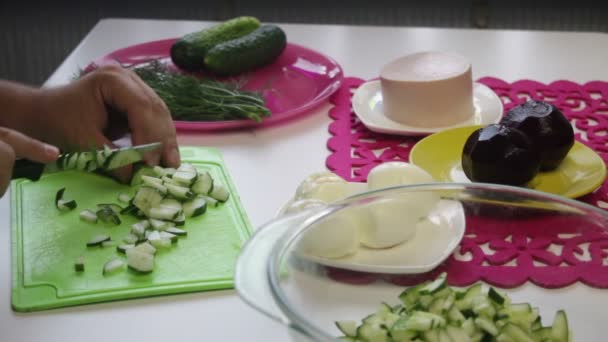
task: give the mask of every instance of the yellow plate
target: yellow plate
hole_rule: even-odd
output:
[[[539,172],[535,178],[527,184],[528,188],[555,194],[571,198],[577,198],[593,191],[599,187],[605,179],[607,174],[605,164],[601,157],[591,149],[582,143],[575,142],[568,154],[557,169],[549,172]],[[471,133],[482,126],[469,126],[444,131],[430,135],[418,142],[410,152],[410,162],[421,167],[431,174],[437,181],[456,182],[470,182],[461,167],[461,157],[463,146]]]

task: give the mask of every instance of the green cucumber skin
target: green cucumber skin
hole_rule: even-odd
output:
[[[203,68],[203,62],[207,52],[217,44],[244,36],[252,32],[260,27],[260,23],[257,18],[248,16],[242,16],[224,22],[209,28],[196,32],[191,33],[184,36],[173,44],[170,52],[173,63],[184,70],[192,71],[196,71]]]
[[[273,62],[283,51],[287,44],[286,36],[284,32],[280,27],[273,25],[263,25],[258,29],[243,37],[227,41],[217,45],[210,49],[205,57],[205,68],[210,71],[219,75],[233,75],[245,72]]]

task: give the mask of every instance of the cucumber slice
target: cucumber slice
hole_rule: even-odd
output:
[[[150,224],[147,220],[143,220],[132,225],[131,228],[131,233],[139,238],[143,237],[147,228],[151,225]]]
[[[132,202],[136,207],[144,212],[150,208],[157,207],[160,203],[162,199],[162,193],[157,189],[147,186],[142,186],[137,192],[134,197]]]
[[[97,215],[92,210],[86,209],[81,212],[80,212],[79,216],[81,220],[92,223],[97,223],[98,219]]]
[[[173,223],[177,226],[182,226],[186,223],[185,222],[186,217],[182,210],[182,212],[174,219],[173,218]]]
[[[166,231],[162,231],[159,233],[161,240],[166,239],[170,240],[172,243],[177,241],[178,240],[178,236],[173,234]]]
[[[120,225],[121,221],[118,215],[118,214],[111,206],[107,205],[101,205],[101,207],[96,213],[97,216],[102,222],[109,223],[116,225]]]
[[[148,273],[154,270],[154,255],[149,253],[144,252],[135,248],[131,248],[126,251],[127,259],[127,263],[130,268],[138,272],[143,273]]]
[[[215,183],[213,187],[213,188],[209,194],[209,196],[219,201],[220,202],[226,202],[228,199],[230,194],[229,193],[226,187],[225,187],[221,184],[219,184]],[[445,285],[445,280],[444,283]]]
[[[165,207],[174,208],[180,210],[182,209],[182,203],[179,201],[175,199],[171,198],[164,198],[160,203],[159,207]]]
[[[159,231],[161,231],[167,229],[169,226],[170,228],[170,223],[165,221],[154,219],[149,219],[152,229]]]
[[[129,194],[125,193],[120,193],[118,196],[118,200],[123,203],[130,203],[131,199],[131,196]]]
[[[152,219],[163,220],[173,220],[179,216],[181,212],[181,209],[170,207],[161,206],[159,207],[150,208],[147,212],[147,216]]]
[[[71,170],[72,169],[76,169],[77,167],[78,160],[79,156],[79,153],[75,152],[70,154],[69,158],[67,158],[67,163],[65,169]]]
[[[136,163],[135,162],[134,167],[135,170],[131,179],[130,185],[133,186],[137,186],[143,184],[142,176],[146,175],[147,176],[151,176],[155,175],[154,170],[150,167],[143,163]]]
[[[199,195],[198,197],[205,199],[205,200],[209,206],[213,207],[217,207],[219,203],[220,202],[216,199],[212,197],[205,195]]]
[[[68,199],[64,199],[63,196],[64,196],[65,188],[61,188],[56,194],[55,199],[55,203],[57,208],[61,211],[69,211],[74,209],[78,206],[75,200]]]
[[[195,217],[201,215],[205,213],[207,208],[207,201],[202,196],[198,196],[193,199],[183,203],[183,212],[186,217]]]
[[[181,172],[196,173],[197,171],[195,167],[191,164],[187,163],[183,163],[178,167],[177,172]],[[175,173],[174,172],[173,177],[175,177]]]
[[[105,263],[102,274],[105,276],[113,273],[124,268],[124,262],[117,258],[115,258]]]
[[[124,242],[127,244],[135,244],[139,239],[139,237],[138,236],[131,233],[130,233],[123,238],[123,242]]]
[[[157,190],[163,195],[167,194],[167,189],[165,185],[163,185],[163,183],[161,179],[153,177],[147,176],[142,176],[142,180],[144,185],[148,186]]]
[[[117,249],[117,252],[124,254],[127,252],[125,251],[131,248],[133,248],[136,246],[133,244],[120,244],[122,245],[118,245],[116,249]]]
[[[209,194],[213,188],[214,184],[213,178],[211,176],[208,171],[199,171],[197,179],[192,186],[192,191],[196,193],[196,194],[205,195]]]
[[[165,176],[170,178],[176,171],[176,169],[172,168],[163,168],[159,166],[154,166],[153,171],[154,169],[154,174],[158,177],[163,177]]]
[[[173,196],[178,199],[186,199],[186,200],[191,198],[194,197],[194,194],[189,188],[175,185],[166,183],[165,185],[169,194]]]
[[[156,253],[156,248],[153,246],[148,242],[145,242],[140,244],[135,247],[136,250],[139,251],[153,255]]]
[[[197,173],[194,169],[194,171],[185,171],[177,169],[179,170],[173,174],[172,179],[183,186],[187,186],[189,187],[196,181],[197,177]]]
[[[111,170],[126,166],[142,160],[141,154],[137,151],[129,147],[125,147],[114,151],[110,150],[110,154],[106,158],[103,168],[107,170]]]
[[[79,154],[76,167],[77,169],[83,171],[87,171],[89,166],[89,163],[93,160],[93,156],[91,153],[87,152],[82,152],[84,153],[79,153]]]
[[[89,247],[100,246],[104,241],[108,241],[111,239],[110,236],[101,234],[103,235],[97,235],[93,237],[86,243],[87,247]]]

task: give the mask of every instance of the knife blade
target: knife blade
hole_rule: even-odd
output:
[[[13,168],[12,179],[19,178],[26,178],[35,181],[39,179],[43,173],[52,173],[67,170],[81,170],[90,172],[101,169],[104,170],[111,170],[123,167],[143,160],[144,153],[158,149],[161,145],[160,142],[124,147],[112,149],[106,146],[102,149],[88,152],[80,152],[62,153],[56,161],[45,165],[41,163],[32,161],[25,159],[16,160]]]

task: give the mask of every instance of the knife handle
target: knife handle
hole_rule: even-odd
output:
[[[29,180],[35,181],[39,180],[44,170],[45,165],[41,163],[25,159],[19,159],[15,161],[12,173],[11,179],[22,178],[31,179]]]

